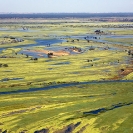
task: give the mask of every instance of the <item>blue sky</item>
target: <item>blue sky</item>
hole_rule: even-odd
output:
[[[64,12],[70,13],[68,12],[76,13],[81,12],[92,13],[117,12],[133,12],[133,0],[0,0],[0,12],[4,12],[7,13],[11,12],[24,13],[52,13],[57,12],[55,13]]]

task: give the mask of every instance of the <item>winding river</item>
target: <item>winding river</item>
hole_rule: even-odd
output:
[[[25,54],[29,54],[31,56],[39,57],[38,56],[36,53],[30,52],[22,51],[32,47],[46,46],[50,44],[51,45],[58,43],[61,43],[66,41],[68,39],[66,38],[79,39],[85,40],[85,39],[94,41],[95,42],[105,43],[110,44],[121,44],[127,46],[128,46],[130,45],[125,43],[119,42],[111,42],[103,39],[108,38],[133,38],[133,35],[100,35],[90,34],[86,34],[84,35],[78,35],[66,36],[62,36],[51,39],[40,39],[36,40],[36,43],[34,44],[21,45],[17,46],[9,47],[4,47],[0,48],[0,53],[3,49],[4,50],[8,48],[24,48],[22,49],[24,50],[20,51],[19,53],[23,52]],[[62,50],[60,49],[64,48],[63,45],[59,47],[48,47],[45,49],[50,50]],[[43,54],[44,57],[48,56],[44,54]],[[94,38],[96,37],[97,39]]]
[[[41,88],[31,88],[27,90],[23,89],[25,90],[10,91],[6,92],[0,92],[0,95],[15,94],[23,93],[30,92],[40,91],[52,89],[57,89],[66,87],[79,85],[92,84],[98,84],[111,83],[115,83],[120,82],[118,83],[122,82],[120,83],[126,83],[124,82],[129,83],[133,83],[133,80],[110,80],[112,81],[108,80],[110,81],[106,80],[108,81],[95,81],[89,82],[91,81],[85,82],[79,82],[71,83],[57,84],[49,86],[48,86]]]

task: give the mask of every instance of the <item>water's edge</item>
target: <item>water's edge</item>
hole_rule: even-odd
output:
[[[41,88],[31,88],[27,90],[20,90],[14,91],[4,92],[0,92],[0,95],[15,94],[23,93],[30,92],[40,91],[52,89],[56,89],[64,87],[74,86],[79,85],[92,84],[96,84],[111,83],[133,83],[133,80],[114,80],[110,81],[97,81],[89,82],[91,81],[87,82],[79,82],[71,83],[57,84],[49,86],[48,86]]]

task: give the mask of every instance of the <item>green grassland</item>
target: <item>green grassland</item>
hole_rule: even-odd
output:
[[[30,59],[32,58],[26,58],[26,56],[21,54],[15,55],[14,53],[20,50],[19,48],[10,48],[2,52],[1,56],[5,55],[5,56],[14,54],[14,58],[0,58],[0,63],[4,64],[8,64],[8,67],[1,67],[0,70],[0,74],[1,72],[0,78],[2,79],[9,78],[7,79],[18,78],[22,78],[22,80],[10,80],[7,82],[1,82],[0,88],[4,88],[18,86],[26,86],[30,83],[34,85],[35,84],[46,84],[50,82],[74,82],[90,81],[99,80],[108,80],[118,75],[119,70],[130,66],[130,64],[126,64],[125,59],[126,57],[129,58],[128,54],[124,51],[118,52],[114,51],[102,50],[97,49],[93,50],[92,51],[88,50],[84,53],[58,57],[49,59],[50,58],[40,58],[36,61]],[[87,45],[94,46],[99,44],[97,44],[93,45],[93,43],[89,44],[83,44],[84,46],[80,45],[84,42],[80,42],[80,43],[71,44],[67,44],[67,45],[71,46],[71,45],[84,47]],[[63,46],[66,45],[64,42]],[[88,63],[88,60],[92,60],[90,61]],[[4,89],[0,89],[0,91],[2,90]]]
[[[133,115],[132,113],[133,105],[127,106],[125,105],[133,101],[132,100],[133,95],[132,88],[133,83],[121,83],[118,82],[114,83],[93,84],[85,85],[79,85],[71,87],[67,87],[63,88],[36,92],[25,93],[6,95],[1,95],[0,98],[0,129],[7,130],[12,133],[17,133],[21,132],[25,130],[29,133],[32,133],[37,130],[45,129],[49,129],[50,133],[54,133],[56,131],[60,133],[60,129],[65,129],[68,125],[75,124],[80,122],[79,126],[76,127],[73,131],[73,133],[78,133],[81,129],[85,133],[91,132],[92,133],[112,133],[125,132],[132,133],[133,129],[132,128]],[[112,110],[108,110],[95,115],[93,114],[84,115],[83,112],[91,111],[96,110],[101,108],[105,108],[109,109],[115,105],[122,103],[123,107],[119,107]]]
[[[110,38],[106,38],[105,40],[109,41],[110,42],[117,42],[125,44],[124,43],[131,45],[133,45],[133,38],[112,38],[114,39]]]
[[[61,87],[57,89],[46,90],[27,93],[7,94],[0,95],[0,133],[6,130],[10,133],[33,133],[38,130],[44,129],[48,129],[50,133],[66,133],[67,128],[71,128],[71,133],[132,133],[133,131],[132,125],[133,117],[132,111],[133,107],[132,101],[133,93],[133,82],[118,82],[118,81],[107,83],[98,83],[94,84],[94,81],[121,80],[133,80],[133,70],[132,56],[128,54],[127,50],[132,50],[132,46],[130,45],[125,46],[124,43],[133,44],[132,38],[126,39],[114,39],[104,38],[108,41],[114,42],[114,44],[96,42],[94,41],[89,41],[80,39],[78,40],[69,36],[90,34],[90,35],[94,34],[94,31],[98,29],[102,30],[106,33],[115,33],[116,35],[133,34],[132,29],[117,28],[121,25],[131,24],[133,23],[117,22],[112,23],[110,22],[105,23],[101,22],[96,23],[88,22],[83,23],[78,21],[73,22],[55,21],[51,20],[48,24],[31,23],[23,24],[23,22],[18,22],[21,24],[1,24],[0,26],[9,30],[0,31],[0,42],[5,41],[12,41],[3,36],[7,36],[24,39],[23,42],[0,44],[0,48],[6,48],[0,52],[0,78],[0,93],[23,90],[27,90],[30,88],[41,88],[52,85],[75,83],[79,82],[79,85],[65,87]],[[82,52],[65,56],[61,56],[54,58],[45,58],[41,57],[36,60],[31,60],[32,57],[19,53],[23,49],[21,45],[35,44],[37,39],[41,39],[64,38],[62,37],[67,36],[66,42],[58,43],[51,45],[55,48],[62,47],[70,48],[74,47],[81,48]],[[106,110],[102,111],[97,114],[84,114],[84,112],[93,111],[97,110],[105,107]],[[48,48],[45,46],[36,46],[28,48],[34,50],[42,50]],[[93,82],[90,84],[80,84],[81,82]],[[22,30],[22,26],[27,27],[29,30]],[[123,69],[127,74],[121,74]],[[118,46],[115,42],[122,42]],[[14,46],[20,46],[19,48],[15,48]],[[95,49],[90,50],[91,46]],[[75,42],[72,42],[73,38]],[[115,106],[119,106],[116,109]]]
[[[133,35],[133,30],[131,29],[120,29],[118,30],[111,30],[111,32],[117,35]]]

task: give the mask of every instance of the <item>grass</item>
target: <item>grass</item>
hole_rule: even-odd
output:
[[[16,29],[21,28],[22,24],[7,24],[6,27],[10,31],[0,31],[0,41],[2,41],[4,35],[16,37],[24,39],[24,42],[0,45],[0,48],[6,48],[0,53],[0,57],[5,56],[8,58],[0,58],[0,64],[8,64],[8,67],[0,66],[0,92],[7,92],[21,90],[27,90],[30,88],[42,88],[51,85],[56,85],[64,83],[70,83],[75,82],[113,80],[117,79],[126,80],[133,80],[133,72],[129,73],[128,75],[120,76],[121,69],[132,68],[132,63],[129,63],[132,59],[125,50],[133,48],[130,46],[118,45],[114,42],[132,43],[132,39],[115,39],[107,40],[115,43],[113,44],[104,43],[106,44],[90,41],[89,43],[85,40],[79,39],[79,41],[73,38],[66,38],[68,42],[58,43],[52,46],[55,48],[65,46],[66,48],[73,47],[81,48],[84,52],[67,56],[62,56],[55,58],[39,58],[37,61],[31,60],[31,56],[27,57],[19,53],[23,49],[20,45],[34,44],[36,39],[64,38],[61,36],[83,35],[88,33],[93,34],[96,29],[102,30],[106,33],[115,31],[115,34],[132,34],[131,30],[118,29],[113,30],[111,25],[117,26],[127,23],[122,22],[94,23],[87,22],[83,23],[71,22],[67,23],[60,21],[61,22],[54,24],[45,24],[41,20],[42,24],[32,24],[28,23],[24,25],[30,27],[28,31],[20,31]],[[71,126],[80,122],[80,124],[72,131],[75,133],[81,132],[86,133],[90,132],[93,133],[115,133],[119,132],[123,133],[125,132],[132,133],[132,123],[133,117],[132,113],[133,105],[131,104],[127,106],[126,104],[133,102],[132,99],[133,95],[132,90],[133,82],[126,83],[114,82],[112,83],[106,83],[88,84],[84,85],[80,84],[75,86],[63,87],[56,89],[26,93],[10,94],[0,96],[0,128],[2,131],[7,130],[12,133],[18,133],[23,132],[32,133],[38,130],[44,129],[49,129],[50,133],[61,132],[61,130],[65,131],[68,125]],[[92,111],[106,107],[107,110],[96,115],[92,114],[85,115],[84,112]],[[34,47],[31,47],[32,50],[40,50],[47,48],[43,46],[38,46]],[[121,104],[122,106],[111,110],[109,110],[115,106]],[[90,46],[95,47],[95,50],[89,50]],[[113,49],[105,50],[106,46]],[[15,78],[22,78],[19,80],[12,80]],[[15,48],[14,46],[20,46],[19,48]],[[49,22],[53,23],[53,19]],[[70,41],[75,40],[74,43]],[[5,79],[8,81],[1,81]],[[2,26],[5,27],[4,23]]]
[[[132,29],[120,29],[118,30],[111,30],[111,32],[117,35],[133,35],[133,33]]]
[[[131,45],[133,45],[133,39],[131,38],[112,38],[114,39],[110,38],[109,38],[104,39],[110,42],[117,42],[125,44],[124,43]]]
[[[115,104],[132,102],[132,98],[133,94],[132,91],[132,87],[133,83],[115,83],[94,84],[86,85],[79,85],[71,87],[67,87],[58,89],[54,89],[45,91],[39,91],[35,93],[23,93],[15,95],[1,95],[0,100],[0,106],[1,123],[4,123],[0,127],[3,129],[8,129],[8,131],[12,131],[16,132],[25,130],[29,130],[27,132],[31,133],[37,130],[45,128],[49,129],[51,133],[52,132],[57,131],[70,124],[73,123],[81,122],[81,124],[74,132],[80,130],[83,126],[87,125],[84,132],[90,130],[95,133],[105,132],[110,133],[121,131],[123,132],[127,131],[130,133],[132,132],[132,126],[127,122],[132,121],[132,111],[133,105],[126,106],[105,112],[98,115],[83,115],[83,112],[94,110],[100,108],[106,107],[108,108]],[[121,129],[121,125],[123,125],[122,127]]]
[[[95,50],[93,51],[88,51],[84,53],[75,55],[65,56],[60,57],[51,59],[40,58],[38,61],[34,61],[30,60],[30,56],[28,59],[25,55],[14,55],[18,58],[7,58],[0,58],[0,63],[4,64],[8,64],[8,67],[1,67],[0,70],[0,74],[1,72],[0,78],[1,80],[6,78],[10,79],[15,78],[21,78],[23,79],[18,81],[16,80],[10,80],[7,82],[1,82],[1,88],[5,88],[15,85],[13,86],[21,85],[25,85],[25,86],[30,82],[34,84],[46,83],[53,82],[65,82],[74,81],[78,82],[85,81],[91,81],[96,80],[107,79],[107,80],[114,77],[121,68],[125,68],[127,66],[124,62],[124,57],[128,54],[124,52],[119,52],[117,53],[112,51],[108,51],[104,50],[104,51],[99,50]],[[20,49],[8,49],[1,54],[6,55],[10,55],[12,51],[16,51]],[[122,63],[118,63],[114,69],[114,63],[118,61],[118,60]],[[55,65],[58,64],[62,63],[64,62],[69,62],[69,64]],[[87,62],[88,59],[94,61],[90,62]],[[95,58],[99,58],[96,61]],[[107,72],[103,70],[107,70],[109,72]],[[109,64],[112,63],[112,65]],[[51,70],[48,69],[50,68]]]

